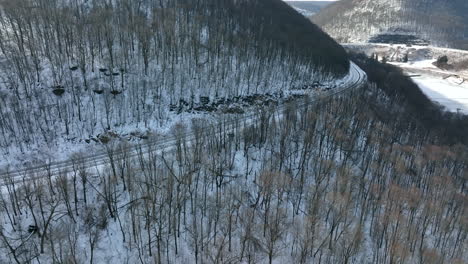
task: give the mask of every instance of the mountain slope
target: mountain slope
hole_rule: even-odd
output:
[[[331,38],[280,0],[239,1],[231,0],[199,0],[128,1],[124,0],[102,1],[76,0],[72,1],[50,0],[0,0],[0,148],[3,154],[27,152],[31,150],[48,151],[55,157],[60,144],[91,142],[103,133],[130,134],[165,126],[178,118],[169,109],[184,109],[199,102],[201,96],[211,101],[254,94],[279,93],[293,87],[316,81],[325,81],[343,76],[350,67],[345,51]]]
[[[468,2],[464,0],[342,0],[323,9],[311,19],[339,42],[365,42],[371,40],[388,39],[394,36],[398,39],[402,36],[410,36],[410,41],[428,42],[432,45],[464,49],[468,49]]]

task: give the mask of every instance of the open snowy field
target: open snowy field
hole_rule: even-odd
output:
[[[421,88],[424,93],[434,101],[444,106],[448,111],[461,113],[468,114],[468,84],[457,84],[458,80],[455,78],[449,78],[445,80],[438,77],[423,76],[421,77],[414,77],[413,80]]]

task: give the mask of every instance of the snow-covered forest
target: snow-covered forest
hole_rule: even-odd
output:
[[[388,34],[411,35],[430,42],[434,46],[448,47],[462,49],[468,49],[468,6],[468,2],[464,0],[348,0],[343,0],[326,7],[311,19],[339,42],[347,43],[354,42],[364,42],[380,34]]]
[[[468,215],[467,206],[468,152],[466,135],[468,118],[444,112],[430,101],[400,70],[361,55],[352,55],[354,61],[366,70],[370,83],[327,96],[283,101],[281,106],[263,104],[248,108],[249,120],[234,114],[192,115],[186,120],[170,109],[180,109],[203,101],[216,102],[249,95],[286,93],[292,88],[336,81],[349,72],[350,64],[346,52],[328,36],[280,0],[0,0],[0,148],[5,155],[43,145],[55,152],[58,144],[95,137],[99,134],[155,129],[172,122],[171,139],[156,133],[135,144],[122,139],[96,142],[104,151],[104,161],[91,166],[92,148],[73,154],[64,170],[53,170],[47,164],[39,169],[4,175],[0,180],[0,263],[29,264],[52,263],[121,263],[125,264],[174,263],[238,263],[261,264],[303,263],[462,264],[468,262]]]
[[[200,120],[178,126],[176,133],[180,136],[172,151],[162,153],[155,149],[132,158],[124,152],[114,152],[109,148],[109,164],[100,170],[84,167],[80,154],[75,157],[73,169],[56,177],[36,178],[23,182],[8,181],[0,197],[1,232],[0,237],[0,262],[7,263],[349,263],[467,263],[467,235],[466,184],[468,151],[465,145],[446,146],[443,134],[429,130],[409,113],[405,105],[372,86],[313,105],[299,106],[293,102],[280,113],[270,109],[258,111],[258,121],[244,128],[242,123],[234,133],[217,133],[223,130],[223,124],[214,125],[207,133],[207,122]],[[189,142],[182,135],[187,131],[195,131],[195,139]]]
[[[345,51],[319,29],[279,0],[243,1],[225,0],[163,0],[159,1],[107,0],[3,0],[0,4],[0,145],[2,154],[26,152],[38,148],[55,149],[57,145],[82,141],[110,131],[117,134],[150,129],[164,125],[171,117],[169,108],[200,101],[200,95],[211,100],[249,94],[263,94],[285,91],[289,88],[314,82],[323,82],[344,75],[350,67]]]

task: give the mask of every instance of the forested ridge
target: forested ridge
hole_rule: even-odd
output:
[[[0,146],[3,154],[22,152],[37,148],[52,148],[65,142],[78,142],[109,131],[117,133],[151,129],[163,125],[170,119],[169,108],[200,101],[200,95],[212,100],[250,94],[261,94],[286,91],[290,88],[314,82],[326,82],[347,74],[349,64],[345,51],[328,36],[280,0],[202,0],[198,1],[186,0],[137,1],[123,0],[2,0],[0,22]]]
[[[464,0],[343,0],[325,7],[311,19],[339,42],[365,42],[381,34],[399,35],[410,35],[425,41],[434,46],[448,47],[462,49],[468,49],[468,6],[468,2]]]

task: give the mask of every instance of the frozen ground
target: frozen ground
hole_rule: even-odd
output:
[[[449,78],[445,80],[438,77],[434,77],[426,75],[419,77],[413,77],[413,81],[421,88],[424,93],[434,101],[444,106],[448,111],[461,113],[468,114],[468,84],[464,83],[460,85],[456,84],[460,81],[456,78]]]

